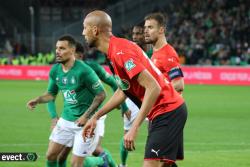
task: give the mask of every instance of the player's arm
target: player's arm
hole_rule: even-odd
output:
[[[48,92],[46,92],[46,93],[31,100],[27,103],[27,107],[31,110],[33,110],[36,106],[38,104],[42,103],[46,103],[50,101],[55,99],[55,96]]]
[[[184,89],[184,78],[183,73],[180,67],[178,66],[175,67],[171,69],[170,70],[168,73],[168,75],[174,88],[177,92],[182,93],[182,92]]]
[[[48,102],[47,105],[47,110],[49,113],[51,119],[59,118],[58,117],[56,110],[55,100],[52,100]]]
[[[114,94],[104,106],[97,112],[95,114],[93,117],[94,119],[98,119],[102,116],[108,113],[117,107],[123,102],[125,101],[126,97],[126,96],[123,91],[119,88],[118,88]]]
[[[129,150],[133,150],[135,149],[134,145],[134,141],[138,130],[140,126],[145,119],[147,115],[153,106],[161,92],[161,88],[160,86],[153,76],[152,76],[146,69],[144,70],[138,74],[137,80],[140,85],[145,88],[145,92],[144,96],[140,110],[129,131],[124,137],[124,139],[125,147]]]
[[[47,110],[49,113],[51,120],[51,131],[56,125],[58,120],[58,116],[56,110],[55,100],[52,100],[48,102],[47,105]]]
[[[148,71],[149,70],[144,70],[140,73],[139,74],[137,80],[140,85],[145,88],[145,92],[141,107],[137,117],[136,118],[133,124],[133,127],[137,129],[141,124],[144,120],[149,112],[152,108],[157,99],[160,94],[161,90],[161,88],[157,81],[155,79]]]
[[[114,92],[115,92],[118,87],[116,83],[115,78],[107,72],[106,71],[102,66],[98,64],[94,70],[98,76],[101,80],[102,81],[111,87]]]
[[[174,88],[177,92],[182,93],[184,89],[184,78],[182,77],[181,77],[171,80],[171,82]]]
[[[53,71],[53,67],[51,71],[50,70],[49,78],[48,91],[46,93],[31,100],[27,103],[27,107],[31,110],[33,110],[36,106],[38,104],[42,103],[46,103],[50,101],[54,100],[58,92],[58,86],[56,85],[56,81],[54,80]]]
[[[95,95],[95,96],[91,104],[87,110],[84,113],[76,122],[79,126],[83,126],[92,115],[96,112],[98,108],[105,99],[106,95],[104,88],[100,80],[94,71],[90,70],[89,74],[87,76],[83,76],[84,78],[84,83],[89,90],[90,91]]]
[[[100,78],[102,81],[110,86],[114,92],[118,89],[118,87],[116,83],[115,78],[111,75],[109,75],[105,70],[105,74],[103,76],[105,75],[105,77],[102,77]],[[129,110],[125,102],[124,102],[120,104],[121,108],[122,115],[127,112],[129,111]]]
[[[106,96],[106,95],[105,91],[103,91],[101,92],[95,96],[95,97],[92,103],[85,113],[75,122],[79,125],[77,126],[84,126],[82,125],[86,124],[87,120],[91,118],[91,117],[95,112],[97,109],[101,104],[104,100]]]
[[[93,132],[96,126],[96,123],[99,118],[104,115],[111,111],[121,104],[126,98],[126,96],[120,88],[118,88],[114,94],[102,108],[92,116],[92,118],[88,121],[84,127],[82,135],[84,139],[84,141],[86,137],[94,135],[93,134]]]
[[[97,66],[94,70],[100,79],[105,83],[111,87],[114,92],[117,90],[118,86],[117,86],[115,78],[107,72],[106,71],[102,66],[98,64],[98,69]],[[123,116],[124,114],[127,115],[125,113],[129,111],[129,110],[125,102],[124,101],[121,105],[121,111]]]

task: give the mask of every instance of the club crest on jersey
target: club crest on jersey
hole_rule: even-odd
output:
[[[74,76],[71,78],[71,84],[75,84],[76,82],[76,80]]]
[[[115,76],[115,79],[118,86],[121,90],[128,90],[130,88],[130,84],[129,81],[125,80],[126,79],[121,79],[117,76]]]
[[[127,70],[128,71],[129,71],[135,67],[136,67],[136,66],[133,61],[133,59],[128,59],[130,60],[126,61],[124,65]]]
[[[63,84],[67,84],[68,81],[66,77],[64,77],[63,76],[62,81]]]

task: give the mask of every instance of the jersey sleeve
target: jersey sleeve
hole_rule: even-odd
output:
[[[56,101],[52,100],[48,102],[47,105],[47,111],[48,111],[51,118],[52,119],[57,118],[58,117],[56,111],[56,107],[55,102]]]
[[[184,76],[182,71],[180,67],[176,67],[171,69],[170,70],[168,73],[168,77],[169,75],[170,80],[172,80],[176,78],[183,77]]]
[[[54,74],[54,69],[53,66],[49,74],[49,78],[48,89],[47,88],[48,93],[50,93],[55,96],[56,95],[57,95],[59,89],[58,88],[57,83],[56,85],[56,80]]]
[[[84,80],[83,78],[86,87],[91,91],[89,92],[91,92],[96,95],[105,90],[104,89],[104,88],[100,80],[95,72],[91,70],[92,71],[89,71],[88,75],[84,76]]]
[[[123,70],[124,68],[124,70],[129,77],[131,79],[137,75],[145,69],[145,68],[137,57],[137,55],[131,55],[124,53],[126,54],[122,55],[121,61],[120,63],[120,67],[121,65]]]
[[[183,73],[180,66],[178,57],[177,56],[179,55],[174,55],[176,56],[173,56],[169,58],[168,59],[167,61],[169,62],[165,65],[169,67],[168,71],[167,72],[168,75],[170,80],[172,80],[176,78],[183,77]]]

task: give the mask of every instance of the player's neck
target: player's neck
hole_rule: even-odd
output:
[[[156,51],[160,49],[167,44],[167,41],[165,36],[163,36],[159,38],[153,46],[153,50]]]
[[[110,39],[112,35],[111,31],[110,33],[106,34],[101,38],[100,39],[97,46],[97,49],[102,52],[106,54],[108,54],[109,45]]]
[[[73,58],[71,59],[63,64],[62,63],[62,68],[64,72],[68,72],[73,66],[75,62],[75,58]]]

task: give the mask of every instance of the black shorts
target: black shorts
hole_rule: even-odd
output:
[[[183,159],[184,157],[183,142],[183,131],[187,117],[187,110],[186,105],[185,103],[173,111],[165,113],[156,117],[150,124],[147,140],[145,148],[145,152],[144,159],[147,160],[160,160],[170,164],[174,162],[178,159]]]

